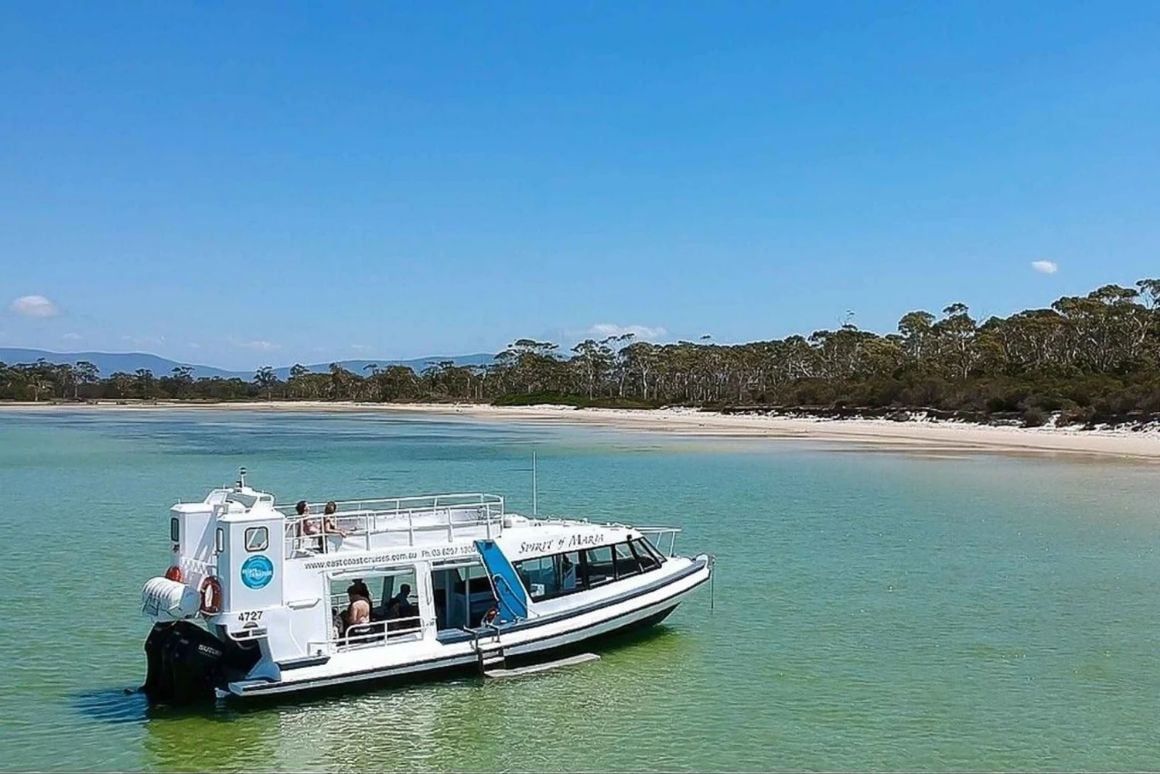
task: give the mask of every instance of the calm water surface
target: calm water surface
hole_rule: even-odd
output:
[[[0,415],[0,526],[8,544],[0,606],[0,767],[11,769],[321,770],[1038,769],[1154,769],[1160,766],[1160,579],[1157,468],[987,456],[941,459],[764,441],[712,441],[587,429],[355,415],[258,414],[208,411],[62,413]],[[289,501],[446,491],[493,491],[508,496],[510,509],[530,511],[530,452],[539,453],[541,512],[684,527],[678,547],[718,555],[713,610],[706,588],[651,634],[602,649],[601,662],[516,681],[464,679],[266,707],[185,712],[149,710],[140,697],[122,692],[143,679],[146,621],[138,614],[140,585],[166,568],[166,509],[177,499],[198,499],[246,465],[252,483]]]

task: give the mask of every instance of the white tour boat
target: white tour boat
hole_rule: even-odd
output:
[[[711,578],[713,559],[706,553],[692,558],[674,555],[675,528],[641,528],[568,519],[531,518],[505,512],[503,498],[486,494],[460,494],[279,506],[272,495],[247,486],[244,472],[235,487],[212,490],[202,503],[177,503],[170,512],[171,568],[144,585],[143,612],[155,622],[145,645],[149,671],[142,689],[153,702],[180,703],[228,697],[252,698],[458,669],[502,670],[509,662],[571,648],[595,637],[661,621],[688,595]]]

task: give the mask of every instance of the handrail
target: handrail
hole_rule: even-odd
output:
[[[197,588],[204,578],[218,574],[218,566],[216,562],[211,562],[186,555],[181,555],[178,560],[178,564],[184,575],[186,583]]]
[[[391,638],[400,635],[417,633],[422,631],[422,621],[420,615],[377,621],[372,621],[361,624],[353,624],[347,627],[348,632],[354,628],[366,628],[371,630],[363,634],[352,635],[344,634],[331,642],[337,645],[340,649],[354,645],[369,644],[372,640],[376,642],[381,640],[383,645],[391,643]],[[396,628],[400,622],[414,622],[405,628]]]
[[[639,532],[651,542],[658,551],[662,552],[665,556],[670,558],[675,556],[675,541],[678,534],[682,532],[682,528],[668,527],[634,527],[635,530]],[[663,552],[662,539],[666,534],[669,538],[669,549],[667,553]]]
[[[456,500],[462,497],[485,498],[477,502],[446,502],[443,496],[428,497],[429,507],[374,509],[338,509],[332,514],[312,512],[300,516],[296,513],[285,517],[285,537],[289,555],[297,548],[304,548],[312,552],[331,553],[329,537],[345,532],[363,536],[365,549],[371,549],[371,535],[394,532],[406,532],[408,545],[414,546],[417,532],[446,530],[448,543],[455,540],[457,527],[483,527],[488,539],[502,533],[504,514],[502,498],[489,495],[445,496]]]
[[[485,493],[447,493],[402,497],[368,498],[353,500],[334,501],[340,510],[348,509],[344,506],[354,506],[354,510],[399,511],[408,510],[430,510],[436,506],[453,507],[489,504],[503,506],[505,500],[502,496]],[[289,517],[295,516],[295,506],[290,504],[275,505],[276,510]],[[311,510],[324,508],[325,502],[308,502]],[[394,503],[394,507],[387,506]]]

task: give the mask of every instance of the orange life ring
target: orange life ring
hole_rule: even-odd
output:
[[[223,592],[221,582],[216,576],[210,575],[203,579],[200,585],[199,592],[201,596],[201,604],[200,609],[202,613],[209,615],[214,615],[221,611]]]

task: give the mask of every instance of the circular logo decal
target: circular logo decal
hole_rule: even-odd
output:
[[[246,560],[241,567],[240,573],[242,582],[251,589],[261,589],[270,583],[274,574],[274,568],[270,559],[263,555],[255,555]]]

